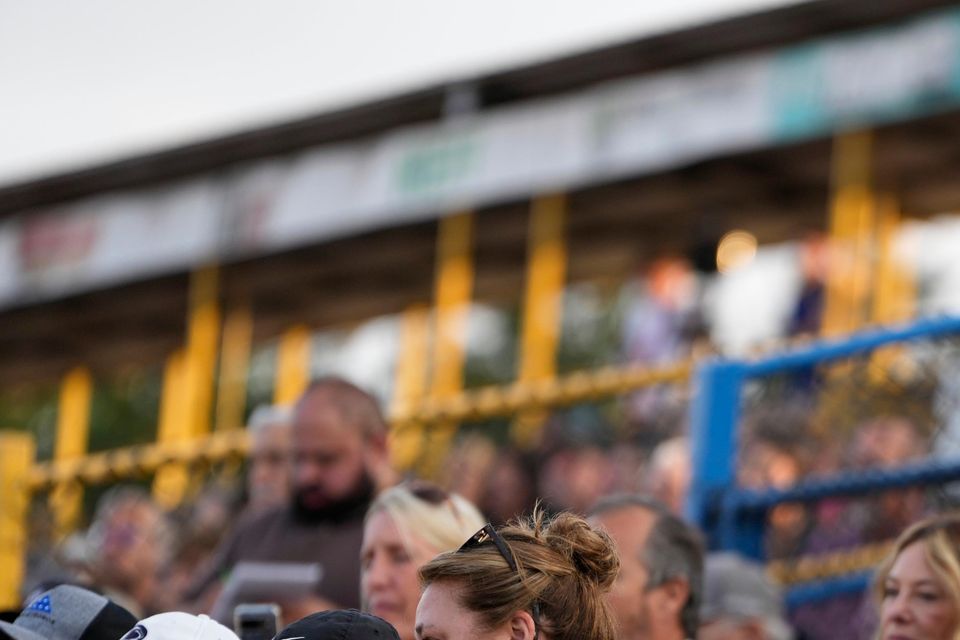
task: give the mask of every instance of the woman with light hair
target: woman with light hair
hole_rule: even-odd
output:
[[[397,630],[401,640],[413,640],[416,609],[420,594],[418,570],[436,555],[456,548],[485,522],[474,505],[459,495],[447,492],[433,484],[417,481],[395,486],[381,493],[371,505],[366,515],[361,553],[361,597],[363,609],[390,622]]]
[[[915,640],[960,640],[960,515],[946,515],[924,519],[907,528],[897,540],[891,553],[877,570],[874,592],[880,611],[880,624],[877,634],[878,640],[893,640],[904,638]]]

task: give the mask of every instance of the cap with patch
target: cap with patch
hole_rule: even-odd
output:
[[[23,610],[13,623],[0,622],[0,638],[7,637],[13,640],[116,640],[136,622],[136,618],[128,611],[105,597],[83,588],[71,585],[59,585],[39,595]]]
[[[126,632],[120,640],[239,640],[235,633],[228,628],[205,615],[196,615],[180,612],[169,612],[151,616],[138,622]]]
[[[379,617],[352,609],[346,610],[324,611],[307,616],[287,626],[275,636],[274,640],[399,640],[399,636],[392,625]]]
[[[766,576],[763,566],[748,560],[736,554],[727,552],[708,553],[704,567],[704,586],[700,620],[706,621],[723,617],[744,618],[773,618],[782,616],[781,592]]]

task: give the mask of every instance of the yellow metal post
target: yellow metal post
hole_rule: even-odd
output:
[[[91,405],[93,386],[91,374],[86,367],[75,367],[64,377],[60,389],[54,459],[59,462],[80,458],[87,453]],[[49,503],[54,519],[57,539],[63,538],[78,527],[82,514],[83,486],[75,480],[69,480],[55,486],[49,497]]]
[[[868,319],[872,269],[875,205],[870,182],[872,140],[870,132],[840,134],[836,139],[833,152],[831,218],[830,227],[830,258],[823,326],[823,332],[828,335],[842,334],[860,328]]]
[[[28,481],[35,454],[34,440],[29,434],[13,431],[1,431],[0,436],[0,569],[0,609],[11,610],[18,609],[21,604],[20,590],[25,574],[25,563],[28,536],[27,521],[30,493]]]
[[[558,194],[538,198],[534,201],[529,223],[527,274],[523,310],[519,381],[523,383],[533,383],[550,380],[556,376],[556,355],[561,323],[563,289],[566,271],[565,216],[566,197]],[[546,413],[543,409],[520,412],[513,426],[512,436],[519,446],[528,448],[537,444]]]
[[[223,330],[220,373],[217,400],[215,429],[218,431],[243,427],[243,416],[246,399],[246,387],[251,348],[253,329],[252,315],[248,306],[231,311],[225,319]]]
[[[900,228],[900,212],[896,199],[888,195],[878,200],[878,216],[877,261],[872,313],[872,321],[877,324],[891,324],[909,320],[914,316],[916,297],[915,283],[910,265],[906,263],[897,246],[898,233]],[[891,345],[876,350],[871,357],[870,368],[871,378],[875,384],[886,384],[890,379],[891,371],[899,363],[908,362],[903,345]]]
[[[401,324],[400,346],[397,363],[395,389],[391,412],[392,416],[403,415],[413,410],[417,403],[423,400],[426,392],[427,371],[429,348],[429,307],[424,304],[414,304],[406,308],[402,315]],[[405,470],[412,468],[419,456],[424,435],[423,425],[415,424],[390,434],[390,450],[393,466],[398,469]]]
[[[304,325],[297,325],[287,330],[281,338],[277,356],[277,372],[274,391],[274,403],[280,405],[289,405],[294,403],[309,384],[311,339],[309,329]]]
[[[896,199],[888,195],[878,200],[878,259],[873,300],[872,319],[878,324],[887,324],[909,320],[915,314],[916,286],[911,267],[903,258],[897,246],[901,215]]]
[[[463,212],[440,219],[438,226],[437,261],[435,286],[436,326],[433,350],[430,396],[441,399],[455,395],[462,390],[468,317],[474,277],[474,268],[472,256],[473,213]],[[440,465],[451,444],[457,425],[452,423],[441,423],[433,426],[421,458],[421,470],[426,477],[434,477],[440,470]]]
[[[181,348],[169,356],[165,364],[158,422],[158,443],[180,442],[190,439],[189,411],[186,402],[188,396],[184,393],[185,381],[186,355]],[[177,463],[169,463],[158,469],[153,484],[153,494],[158,503],[167,508],[173,508],[183,500],[189,484],[189,474],[185,465]]]
[[[185,402],[190,426],[189,433],[193,438],[209,434],[220,324],[220,316],[218,302],[218,269],[212,266],[197,270],[191,277],[190,296],[190,315],[188,320],[184,386]]]
[[[218,302],[218,269],[213,265],[196,270],[192,275],[190,282],[186,348],[182,353],[170,357],[166,367],[158,438],[160,442],[179,442],[204,437],[210,430],[215,374],[220,325],[220,316]],[[165,508],[173,508],[183,500],[190,484],[189,472],[184,464],[175,462],[161,468],[156,475],[153,488],[155,499]]]

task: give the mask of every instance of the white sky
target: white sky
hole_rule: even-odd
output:
[[[199,0],[0,0],[0,85],[3,97],[0,113],[0,184],[104,161],[317,112],[441,81],[501,68],[725,16],[785,4],[788,0],[680,0],[673,2],[534,0]]]

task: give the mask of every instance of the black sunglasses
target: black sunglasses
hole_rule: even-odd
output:
[[[512,552],[504,539],[496,530],[492,524],[487,523],[471,537],[463,543],[457,553],[481,546],[488,541],[492,541],[495,546],[512,571],[520,577],[519,569]],[[540,624],[540,605],[539,600],[534,600],[532,607],[532,615],[535,627],[534,640],[538,640]]]

